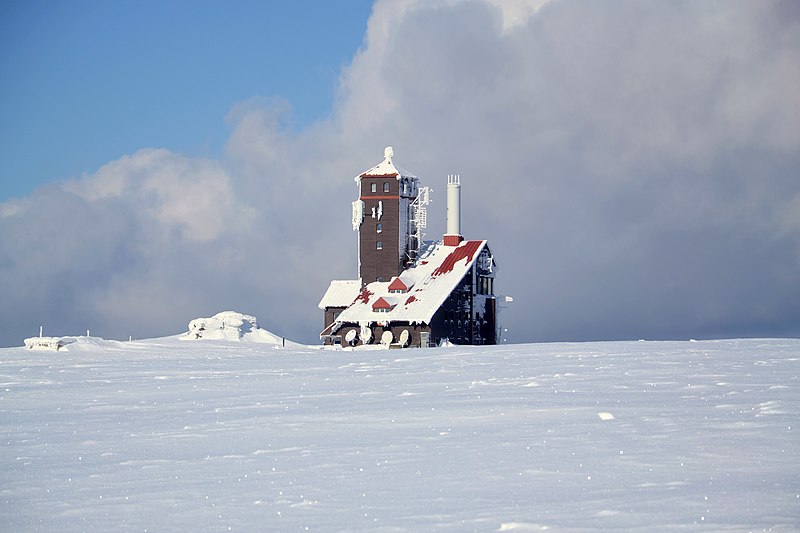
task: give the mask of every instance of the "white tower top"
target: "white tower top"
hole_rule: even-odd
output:
[[[446,245],[456,245],[462,241],[460,225],[461,220],[460,213],[460,175],[453,174],[448,176],[447,191],[447,229],[444,240]]]
[[[381,176],[379,177],[391,176],[395,176],[398,180],[402,177],[408,178],[417,179],[415,175],[395,165],[393,161],[394,151],[391,146],[387,146],[384,150],[384,160],[368,170],[354,177],[355,182],[359,182],[362,177]]]

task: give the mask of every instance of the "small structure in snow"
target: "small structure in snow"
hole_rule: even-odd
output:
[[[26,348],[34,350],[44,350],[57,351],[62,349],[67,345],[75,342],[75,338],[71,337],[50,337],[38,336],[40,337],[24,338],[24,344]]]

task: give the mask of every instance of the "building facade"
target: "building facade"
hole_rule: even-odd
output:
[[[325,344],[351,346],[382,344],[388,347],[429,346],[448,341],[455,344],[496,344],[498,338],[496,299],[494,293],[496,263],[486,241],[465,241],[460,231],[460,178],[454,174],[447,179],[447,232],[440,242],[424,242],[422,231],[426,226],[429,189],[420,186],[418,177],[394,165],[392,148],[387,147],[382,162],[354,178],[358,186],[358,198],[353,203],[353,229],[358,232],[359,280],[333,280],[319,304],[324,316],[324,330],[319,335]]]

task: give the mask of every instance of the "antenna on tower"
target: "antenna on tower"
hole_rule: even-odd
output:
[[[424,236],[424,230],[427,226],[427,207],[430,203],[430,195],[431,189],[426,186],[420,188],[417,196],[411,204],[411,212],[412,216],[411,220],[413,224],[410,234],[410,240],[408,248],[408,252],[409,256],[412,260],[416,259],[421,248]]]

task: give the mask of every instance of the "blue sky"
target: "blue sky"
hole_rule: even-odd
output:
[[[105,338],[151,337],[182,332],[190,320],[230,309],[256,316],[264,328],[300,342],[318,342],[323,320],[317,304],[331,280],[357,278],[356,237],[351,228],[352,177],[382,161],[385,146],[394,146],[394,161],[433,188],[426,237],[439,240],[444,230],[446,175],[461,174],[462,229],[467,239],[487,239],[500,267],[496,290],[515,299],[500,315],[509,341],[640,339],[800,336],[800,21],[800,3],[784,0],[707,2],[619,0],[378,0],[370,2],[7,2],[0,4],[0,115],[0,346],[18,345],[42,326],[52,335],[92,332]]]
[[[96,170],[100,165],[144,147],[162,147],[192,155],[218,156],[229,133],[224,118],[234,104],[255,97],[282,97],[292,106],[291,126],[301,129],[331,113],[338,75],[361,46],[372,2],[367,0],[332,1],[302,0],[283,2],[239,0],[232,2],[171,0],[166,2],[117,0],[25,1],[10,0],[0,4],[0,70],[3,81],[0,91],[0,179],[0,200],[26,195],[45,182],[79,176]]]

